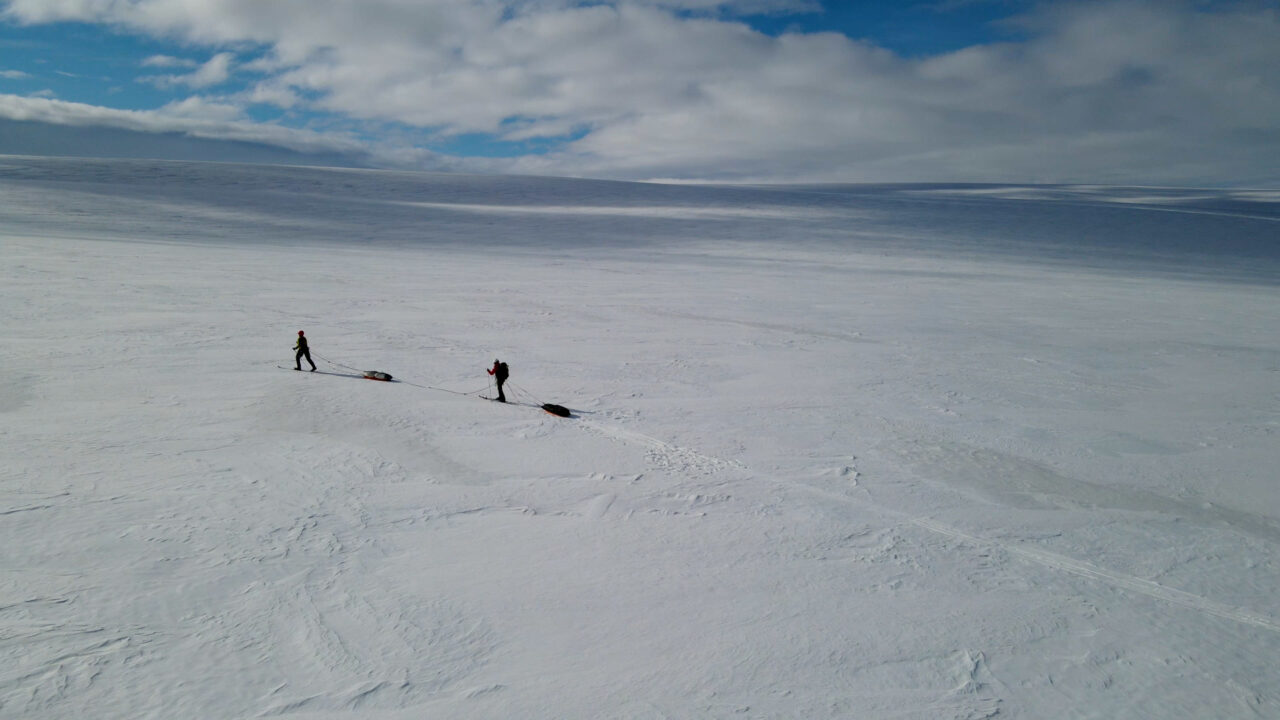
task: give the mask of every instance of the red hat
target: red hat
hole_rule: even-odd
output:
[[[300,336],[304,335],[304,333],[301,329],[300,331],[299,329],[298,334]]]

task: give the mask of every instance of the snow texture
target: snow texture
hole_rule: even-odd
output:
[[[7,157],[0,159],[0,711],[3,718],[1085,718],[1260,718],[1280,716],[1280,313],[1280,194],[1257,191],[1090,187],[932,186],[706,187],[226,165]],[[485,401],[493,358],[510,363],[509,405]],[[321,372],[294,372],[291,345],[304,329]],[[571,419],[542,412],[542,402],[570,407]],[[369,368],[394,374],[393,383],[363,380]]]

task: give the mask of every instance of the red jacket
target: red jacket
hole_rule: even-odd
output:
[[[505,381],[508,376],[508,369],[507,364],[496,360],[495,361],[493,368],[487,370],[488,374],[496,376],[497,381]]]

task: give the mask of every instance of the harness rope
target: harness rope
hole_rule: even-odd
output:
[[[399,381],[404,384],[424,389],[439,391],[457,395],[466,396],[478,395],[488,388],[483,388],[479,390],[467,392],[461,392],[433,386],[412,382],[401,378]],[[317,358],[333,366],[363,374],[365,371],[331,360],[322,356],[317,353],[311,353]]]

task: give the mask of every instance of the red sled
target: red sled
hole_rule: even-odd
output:
[[[363,378],[367,379],[385,381],[390,381],[393,379],[391,375],[387,373],[378,371],[369,370],[364,372]]]

